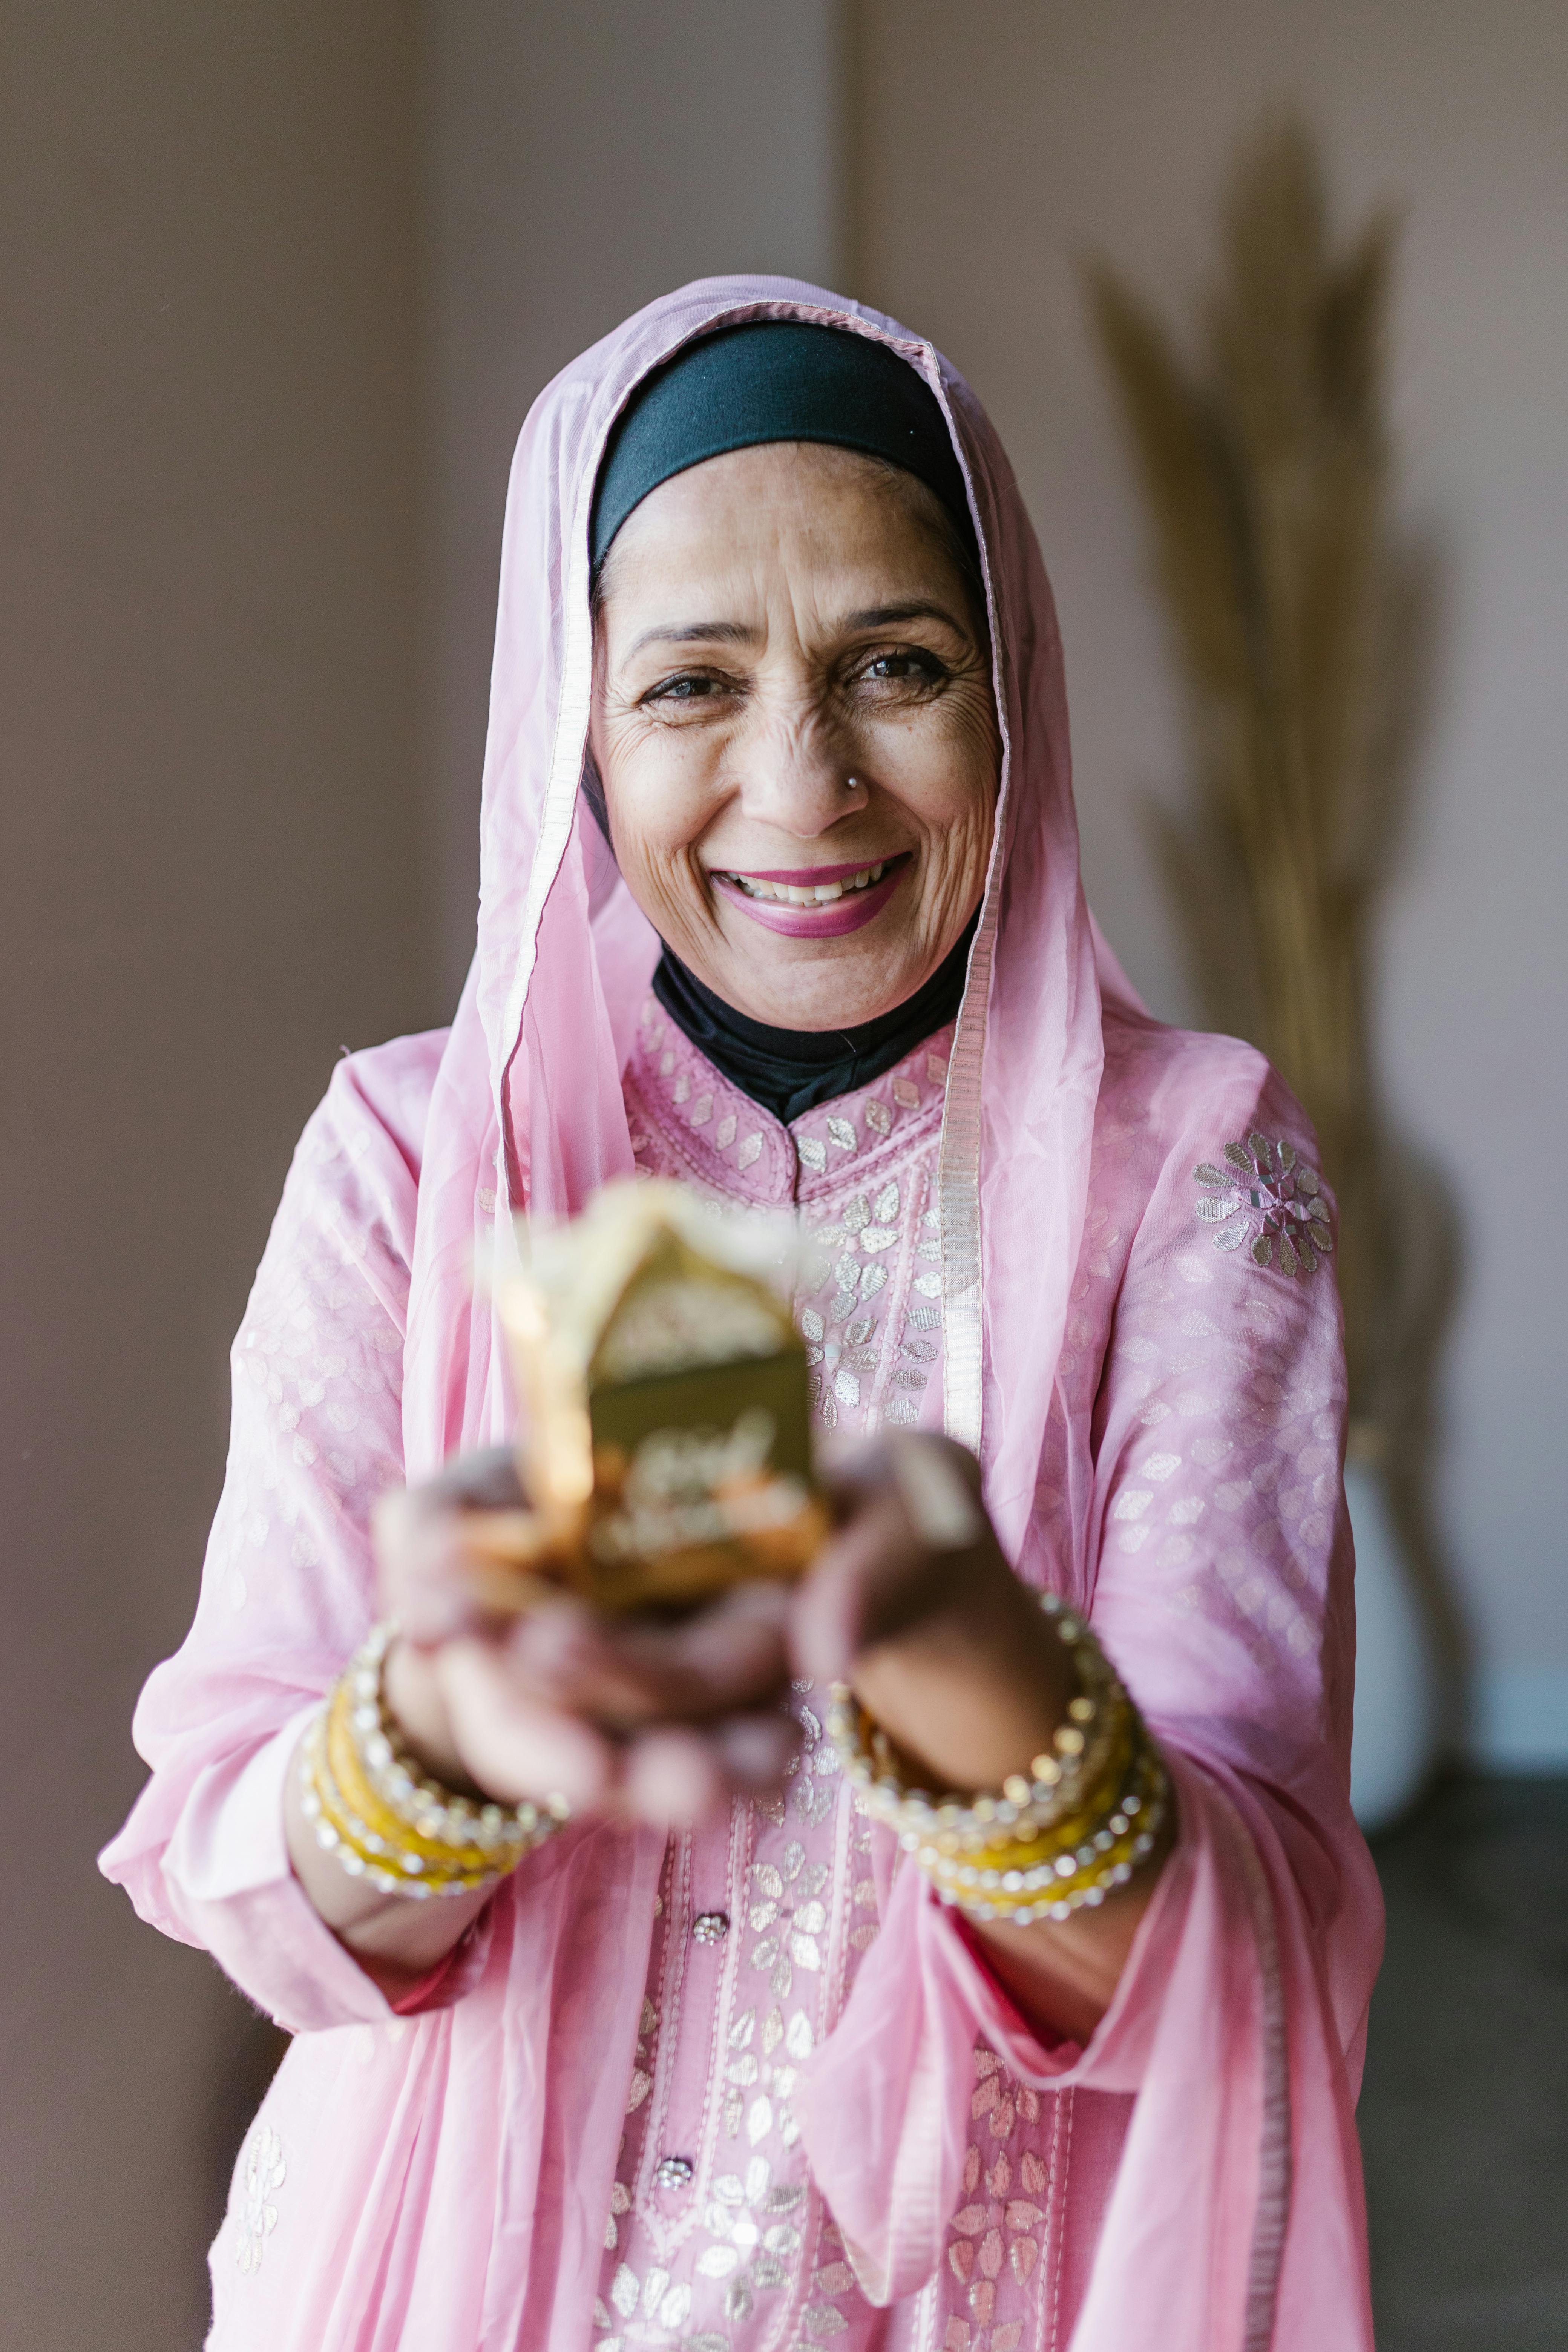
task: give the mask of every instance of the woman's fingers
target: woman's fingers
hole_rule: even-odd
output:
[[[493,1585],[496,1562],[494,1534],[512,1522],[527,1525],[524,1499],[512,1451],[502,1446],[454,1457],[436,1478],[384,1496],[373,1520],[384,1615],[395,1617],[408,1640],[425,1646],[496,1623],[497,1615],[485,1600],[487,1573]]]
[[[456,1759],[476,1786],[508,1802],[563,1796],[574,1811],[611,1811],[663,1827],[700,1819],[737,1791],[750,1795],[776,1787],[798,1742],[798,1728],[782,1706],[789,1673],[789,1594],[777,1584],[748,1582],[678,1623],[604,1617],[564,1593],[518,1617],[498,1616],[475,1597],[472,1572],[478,1552],[464,1530],[470,1513],[516,1510],[521,1499],[511,1453],[503,1449],[455,1461],[437,1480],[384,1498],[374,1528],[385,1612],[395,1617],[434,1693],[425,1706],[440,1735],[426,1750]]]
[[[521,1691],[508,1658],[490,1642],[465,1639],[442,1645],[435,1664],[462,1761],[476,1784],[504,1803],[563,1796],[574,1811],[612,1811],[666,1829],[694,1823],[723,1806],[733,1792],[748,1795],[767,1791],[781,1780],[800,1737],[794,1720],[778,1709],[720,1717],[703,1730],[681,1722],[652,1724],[630,1740],[617,1741],[581,1717]]]
[[[973,1458],[945,1440],[903,1433],[833,1473],[843,1521],[796,1594],[791,1643],[798,1673],[847,1682],[931,1788],[986,1788],[1022,1768],[1058,1723],[1071,1688],[1071,1665],[1003,1554],[983,1509]]]
[[[612,1743],[592,1725],[521,1692],[502,1652],[491,1642],[470,1638],[446,1642],[436,1654],[435,1668],[447,1711],[454,1743],[474,1783],[501,1802],[538,1801],[559,1794],[574,1811],[603,1804],[610,1798],[619,1776],[619,1760]]]
[[[506,1653],[523,1686],[547,1704],[582,1713],[623,1736],[670,1718],[701,1721],[751,1707],[782,1692],[788,1676],[788,1594],[779,1586],[758,1583],[737,1588],[714,1605],[673,1626],[604,1618],[572,1601],[544,1606],[517,1622],[506,1637]]]
[[[384,1615],[396,1619],[405,1637],[419,1645],[429,1645],[482,1626],[489,1616],[472,1588],[463,1530],[468,1504],[458,1502],[451,1491],[429,1486],[394,1491],[382,1497],[375,1509],[373,1525]],[[498,1474],[492,1481],[498,1489],[502,1483]]]
[[[660,1726],[641,1735],[627,1746],[618,1799],[621,1811],[664,1831],[691,1825],[723,1809],[734,1793],[749,1797],[776,1789],[799,1742],[799,1727],[780,1710],[731,1717],[700,1733],[690,1726]]]
[[[796,1594],[792,1621],[792,1653],[798,1674],[820,1683],[844,1680],[859,1652],[919,1614],[924,1599],[923,1562],[909,1558],[907,1528],[895,1498],[880,1494],[864,1502],[824,1548]],[[911,1570],[918,1589],[911,1591]]]
[[[513,1457],[504,1448],[456,1460],[437,1480],[385,1496],[376,1511],[375,1536],[384,1613],[395,1618],[407,1640],[421,1649],[473,1634],[490,1634],[500,1642],[522,1682],[543,1704],[586,1715],[621,1734],[668,1717],[703,1719],[753,1706],[781,1689],[787,1679],[787,1596],[776,1584],[747,1583],[679,1624],[603,1617],[563,1594],[518,1616],[497,1614],[482,1599],[482,1551],[467,1538],[472,1514],[516,1509],[520,1494]]]
[[[790,1636],[796,1671],[817,1680],[843,1679],[861,1652],[908,1634],[920,1624],[949,1615],[963,1596],[1000,1557],[978,1496],[978,1467],[963,1449],[940,1437],[903,1433],[832,1463],[825,1479],[841,1523],[796,1592]]]
[[[801,1728],[794,1717],[780,1707],[755,1714],[736,1716],[719,1722],[708,1736],[730,1781],[741,1794],[763,1794],[776,1789],[784,1778],[791,1759],[801,1748]]]
[[[424,1507],[412,1490],[397,1490],[382,1496],[372,1518],[382,1614],[396,1620],[409,1640],[421,1645],[437,1643],[468,1630],[475,1621],[474,1606],[457,1572],[457,1552],[447,1514],[437,1516]]]
[[[510,1509],[522,1507],[527,1501],[519,1475],[515,1452],[509,1446],[476,1450],[452,1457],[437,1476],[423,1484],[416,1492],[432,1504],[463,1509]]]
[[[699,1718],[742,1710],[782,1695],[788,1679],[788,1590],[778,1583],[761,1580],[739,1584],[713,1603],[680,1623],[668,1628],[631,1621],[623,1629],[624,1654],[629,1665],[646,1675],[648,1691],[661,1709]]]
[[[620,1795],[622,1809],[633,1817],[666,1831],[696,1823],[720,1810],[729,1792],[720,1761],[708,1741],[689,1727],[670,1726],[647,1732],[627,1748]]]

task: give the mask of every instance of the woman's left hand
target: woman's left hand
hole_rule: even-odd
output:
[[[1069,1656],[1005,1558],[981,1500],[978,1464],[965,1449],[935,1434],[898,1433],[834,1462],[825,1476],[841,1522],[795,1596],[790,1628],[796,1671],[819,1681],[847,1681],[934,1793],[993,1789],[1048,1747],[1075,1687]]]
[[[1004,1556],[981,1501],[978,1464],[964,1449],[937,1435],[900,1433],[834,1465],[826,1480],[839,1508],[840,1526],[792,1599],[791,1643],[796,1671],[817,1680],[847,1682],[932,1795],[991,1790],[1048,1748],[1076,1686],[1066,1649]],[[1062,1921],[972,1920],[971,1927],[1019,2011],[1047,2034],[1087,2043],[1108,2010],[1173,1839],[1170,1821],[1157,1848],[1131,1881]]]

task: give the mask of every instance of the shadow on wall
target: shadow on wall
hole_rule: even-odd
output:
[[[1382,1216],[1391,1241],[1375,1413],[1386,1442],[1386,1478],[1393,1512],[1435,1644],[1439,1679],[1440,1734],[1446,1751],[1462,1753],[1472,1719],[1473,1642],[1457,1597],[1458,1587],[1433,1504],[1442,1433],[1439,1417],[1440,1370],[1445,1344],[1459,1303],[1465,1271],[1462,1225],[1454,1189],[1438,1165],[1385,1120],[1373,1148],[1384,1174]],[[1451,568],[1435,534],[1408,538],[1394,555],[1388,638],[1387,739],[1368,819],[1383,887],[1391,883],[1412,827],[1445,649]]]
[[[1409,830],[1438,668],[1447,581],[1436,541],[1415,539],[1391,517],[1391,437],[1384,387],[1397,223],[1386,209],[1336,238],[1317,142],[1295,114],[1273,112],[1238,154],[1221,203],[1219,266],[1186,352],[1147,303],[1103,263],[1089,271],[1088,294],[1143,490],[1158,587],[1187,718],[1188,793],[1179,811],[1149,803],[1148,825],[1208,1025],[1251,1039],[1279,1068],[1311,1118],[1340,1215],[1335,1232],[1313,1219],[1321,1187],[1287,1141],[1256,1135],[1226,1144],[1225,1166],[1197,1170],[1215,1243],[1305,1280],[1331,1250],[1345,1318],[1351,1416],[1346,1489],[1356,1541],[1364,1637],[1358,1660],[1353,1799],[1365,1824],[1394,1819],[1464,1727],[1466,1642],[1431,1506],[1437,1362],[1458,1289],[1460,1243],[1453,1196],[1441,1175],[1394,1132],[1384,1110],[1368,1011],[1376,918]],[[1260,1233],[1244,1212],[1251,1185],[1267,1215]]]

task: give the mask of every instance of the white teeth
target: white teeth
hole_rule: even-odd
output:
[[[774,883],[742,874],[725,874],[720,877],[733,883],[752,898],[807,907],[834,902],[850,891],[864,889],[881,878],[887,865],[883,860],[841,881],[803,886]]]

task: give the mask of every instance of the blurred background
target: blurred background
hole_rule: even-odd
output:
[[[1137,477],[1085,300],[1084,263],[1103,255],[1176,323],[1199,317],[1230,159],[1271,106],[1291,104],[1317,136],[1336,222],[1401,205],[1390,350],[1391,512],[1424,580],[1421,691],[1367,949],[1369,1031],[1381,1114],[1400,1135],[1384,1213],[1423,1237],[1393,1516],[1436,1664],[1421,1766],[1437,1780],[1377,1841],[1393,1916],[1363,2113],[1384,2352],[1539,2352],[1568,2340],[1568,1596],[1562,1437],[1568,1261],[1551,1203],[1568,1153],[1564,1051],[1568,563],[1568,15],[1555,0],[1101,0],[1092,11],[1047,0],[574,0],[570,9],[490,0],[0,0],[0,1734],[11,1836],[0,1988],[0,2338],[33,2352],[179,2352],[202,2339],[205,2248],[274,2042],[205,1958],[144,1931],[91,1866],[142,1781],[128,1727],[140,1681],[186,1628],[226,1446],[226,1355],[296,1137],[341,1051],[447,1018],[471,946],[479,783],[505,472],[526,407],[553,371],[639,302],[683,279],[729,268],[795,272],[891,310],[942,345],[991,407],[1038,528],[1062,611],[1087,877],[1101,922],[1155,1012],[1180,1020],[1202,1011],[1147,819],[1187,793],[1188,751]]]

